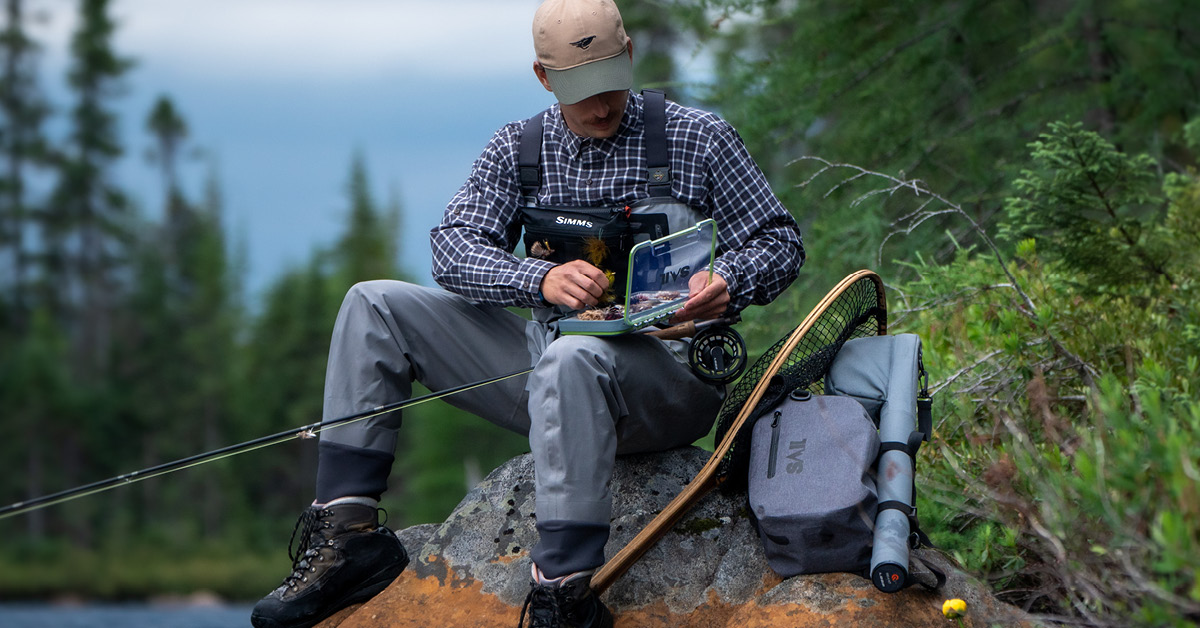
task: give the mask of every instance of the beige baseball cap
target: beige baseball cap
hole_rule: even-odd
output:
[[[612,0],[547,0],[540,5],[535,14],[533,24],[534,45],[537,59],[545,70],[552,90],[561,104],[571,105],[601,92],[631,89],[632,83],[632,64],[628,53],[629,39],[624,29],[620,13]]]

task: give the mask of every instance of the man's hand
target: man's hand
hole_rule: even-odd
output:
[[[600,269],[582,260],[575,260],[551,268],[544,277],[540,287],[544,299],[552,304],[561,305],[578,310],[597,305],[600,297],[609,286],[609,281]]]
[[[728,292],[726,281],[717,273],[711,273],[711,281],[709,281],[710,273],[706,270],[695,274],[689,279],[689,297],[683,308],[676,312],[671,321],[676,323],[697,320],[707,320],[716,318],[722,315],[728,307],[731,298]]]

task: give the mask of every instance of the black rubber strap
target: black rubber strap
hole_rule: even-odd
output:
[[[647,181],[649,196],[654,197],[671,197],[671,176],[668,157],[666,133],[665,95],[662,91],[646,89],[642,91],[644,106],[644,121],[647,163]]]
[[[932,398],[925,396],[918,396],[917,400],[918,420],[918,429],[921,434],[924,441],[929,441],[931,437],[932,427]]]
[[[916,459],[920,448],[925,439],[925,434],[918,431],[910,432],[909,440],[907,444],[907,449],[910,455],[913,459],[914,477],[915,479],[915,473]]]
[[[917,396],[918,424],[918,430],[922,435],[924,441],[929,441],[932,436],[932,399],[929,389],[928,374],[923,363],[922,349],[918,346],[918,373],[920,389]]]
[[[915,509],[909,505],[897,500],[889,500],[887,501],[879,502],[877,506],[877,511],[890,510],[898,510],[907,516],[911,516]]]
[[[888,441],[881,443],[877,457],[877,462],[886,453],[892,451],[900,451],[906,453],[909,457],[913,459],[914,473],[915,476],[915,460],[922,443],[924,435],[920,432],[911,432],[907,442]]]
[[[520,138],[518,157],[518,180],[523,197],[531,199],[536,198],[537,193],[541,186],[541,168],[540,164],[544,111],[530,118],[526,122]]]

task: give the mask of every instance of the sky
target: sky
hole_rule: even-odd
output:
[[[332,243],[349,208],[345,189],[354,152],[363,155],[376,200],[396,197],[404,210],[400,261],[406,274],[430,285],[428,233],[494,131],[508,121],[526,118],[554,102],[533,76],[530,25],[537,0],[113,0],[112,12],[118,23],[113,46],[137,63],[124,79],[125,92],[114,102],[127,154],[115,172],[118,182],[131,192],[147,216],[157,217],[163,192],[157,173],[144,157],[151,143],[144,120],[158,96],[169,95],[188,124],[190,145],[201,150],[187,164],[186,193],[199,199],[207,170],[214,170],[222,186],[226,224],[245,252],[244,286],[252,304],[276,276],[307,261],[314,248]],[[74,0],[27,0],[27,10],[40,16],[32,33],[43,46],[42,87],[61,110],[70,103],[65,83],[69,39],[76,25]]]

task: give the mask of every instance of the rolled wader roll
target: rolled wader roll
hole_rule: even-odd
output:
[[[857,398],[878,421],[882,453],[878,461],[876,482],[880,502],[876,516],[869,576],[876,587],[885,592],[895,592],[907,586],[909,578],[909,540],[912,532],[909,515],[914,510],[912,453],[921,440],[921,435],[917,430],[917,388],[920,338],[912,333],[893,336],[875,336],[848,341],[835,359],[826,380],[826,392]]]

